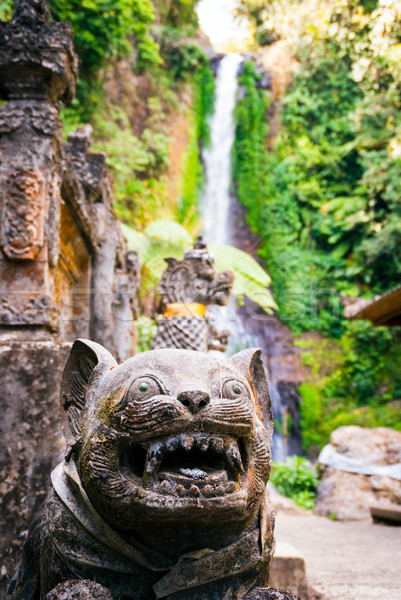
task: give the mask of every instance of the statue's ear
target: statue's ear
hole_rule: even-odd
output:
[[[178,262],[176,258],[164,258],[164,261],[169,265],[167,266],[172,267]]]
[[[74,342],[63,372],[61,387],[61,417],[63,433],[69,446],[73,447],[81,438],[80,416],[86,402],[89,384],[94,384],[98,377],[117,364],[112,355],[101,345],[88,340],[80,339]]]
[[[265,369],[261,356],[262,352],[260,349],[251,348],[242,351],[234,355],[228,359],[245,377],[253,390],[257,404],[260,409],[265,427],[268,431],[272,433],[272,428],[273,418],[271,408],[271,403]]]

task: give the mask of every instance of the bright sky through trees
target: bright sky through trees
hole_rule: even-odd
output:
[[[229,42],[241,41],[249,35],[248,29],[245,23],[237,21],[234,17],[234,11],[237,4],[237,0],[200,0],[197,10],[201,27],[217,50]]]

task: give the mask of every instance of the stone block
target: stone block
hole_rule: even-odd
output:
[[[300,600],[309,600],[307,580],[306,576],[305,561],[301,554],[297,551],[295,547],[288,543],[281,543],[277,542],[276,550],[271,563],[269,585],[274,588],[289,590],[299,596]]]
[[[2,578],[0,582],[0,596],[3,597],[8,580],[20,558],[21,550],[32,517],[46,497],[50,472],[62,457],[64,450],[64,441],[61,435],[59,413],[59,400],[61,375],[70,347],[70,343],[46,342],[16,342],[0,345],[0,371],[2,375],[0,391],[0,541],[0,566]]]

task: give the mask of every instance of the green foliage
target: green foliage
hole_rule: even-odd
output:
[[[266,140],[268,131],[266,115],[268,100],[264,91],[257,88],[257,83],[260,77],[256,72],[253,62],[246,62],[239,80],[239,84],[244,90],[244,97],[237,102],[234,115],[236,124],[235,139],[233,150],[233,171],[237,188],[237,195],[241,203],[248,208],[248,218],[254,226],[259,213],[259,208],[265,199],[264,183],[266,175]]]
[[[285,0],[278,5],[277,1],[240,0],[240,11],[251,19],[256,31],[271,30],[291,42],[297,60],[292,83],[281,101],[281,129],[267,150],[265,125],[261,137],[253,126],[254,114],[262,120],[265,109],[254,71],[249,65],[240,79],[244,91],[236,105],[235,177],[240,202],[248,208],[248,220],[261,241],[260,254],[268,266],[281,319],[297,334],[316,330],[330,338],[303,353],[304,362],[311,368],[311,378],[300,389],[302,398],[301,419],[305,450],[318,451],[335,427],[348,424],[400,427],[400,383],[401,339],[397,329],[372,328],[371,324],[349,323],[343,316],[339,293],[370,298],[399,284],[401,272],[401,205],[399,197],[401,174],[401,40],[400,3],[370,2],[356,3],[351,1],[326,3],[317,9],[312,0]]]
[[[311,14],[303,37],[297,52],[300,64],[291,87],[283,99],[281,132],[275,141],[272,152],[267,152],[252,125],[254,114],[263,117],[263,106],[257,90],[257,79],[250,66],[241,77],[246,96],[237,103],[236,162],[235,173],[240,201],[249,208],[248,217],[252,226],[263,238],[261,254],[268,263],[279,308],[279,316],[296,331],[316,329],[333,336],[341,336],[345,330],[338,295],[341,291],[355,296],[362,288],[371,294],[382,293],[398,283],[401,272],[401,208],[398,191],[401,174],[401,157],[399,137],[401,122],[397,108],[401,104],[397,80],[401,81],[401,70],[395,66],[395,55],[401,27],[395,13],[376,9],[369,21],[365,15],[372,7],[367,2],[360,11],[353,3],[334,6],[328,22],[317,21],[315,34],[312,26],[315,16]],[[275,2],[270,3],[271,8],[244,0],[241,7],[262,24],[272,24]],[[300,11],[304,10],[291,0],[287,0],[288,6]]]
[[[3,21],[9,20],[11,16],[14,2],[14,0],[2,0],[2,2],[0,5],[0,20]]]
[[[251,255],[235,247],[221,244],[209,244],[209,248],[214,255],[217,271],[231,270],[235,273],[235,278],[233,288],[233,294],[240,303],[245,295],[268,313],[272,315],[273,309],[278,308],[269,290],[271,279],[264,269],[255,261]]]
[[[145,127],[141,136],[135,135],[131,127],[127,114],[118,105],[105,106],[101,104],[102,109],[93,116],[92,121],[97,140],[95,149],[106,153],[108,163],[112,170],[115,194],[115,208],[118,216],[123,220],[130,223],[134,220],[138,225],[149,220],[149,214],[153,214],[161,203],[162,190],[160,178],[168,166],[168,139],[166,134],[161,130]]]
[[[132,38],[137,54],[137,63],[139,68],[159,62],[158,47],[149,35],[148,26],[154,19],[154,12],[151,0],[50,0],[49,5],[55,19],[69,21],[73,27],[76,48],[80,58],[81,78],[92,77],[102,65],[106,59],[132,53]]]
[[[363,321],[344,323],[346,331],[336,344],[330,343],[323,339],[319,342],[307,342],[307,349],[303,354],[306,363],[314,366],[309,380],[298,388],[302,399],[300,407],[300,418],[304,449],[313,454],[317,453],[325,443],[333,430],[342,425],[359,425],[369,427],[383,426],[401,430],[401,375],[399,367],[401,360],[401,332],[383,327],[374,327]]]
[[[99,82],[98,77],[99,69],[105,65],[106,61],[113,60],[125,56],[131,56],[135,51],[135,64],[138,71],[161,63],[158,44],[152,38],[149,27],[154,18],[154,12],[151,0],[49,0],[49,5],[54,19],[71,22],[74,33],[75,47],[80,59],[80,76],[77,88],[78,109],[86,122],[95,111],[99,93]]]
[[[204,175],[200,157],[200,149],[209,143],[209,116],[213,109],[214,103],[215,82],[213,71],[209,64],[203,63],[194,75],[192,84],[193,96],[192,118],[190,122],[189,139],[185,157],[183,163],[182,186],[181,194],[177,203],[177,217],[179,222],[186,226],[193,226],[198,217],[198,203],[204,183]]]
[[[143,266],[142,271],[142,286],[143,290],[156,289],[162,274],[166,268],[165,258],[174,257],[178,259],[182,259],[185,251],[191,247],[192,243],[192,238],[184,228],[173,221],[161,220],[152,222],[143,232],[136,231],[126,225],[122,225],[122,229],[123,233],[126,238],[129,249],[137,250]]]
[[[208,62],[203,62],[199,69],[195,75],[193,84],[194,88],[194,93],[193,106],[196,123],[196,136],[203,146],[207,146],[210,141],[209,117],[213,111],[215,96],[215,80],[213,70]]]
[[[203,170],[200,161],[200,152],[198,140],[194,123],[192,121],[192,126],[189,132],[189,139],[183,163],[182,184],[181,195],[177,203],[177,218],[179,222],[186,226],[193,225],[198,215],[198,201],[203,185]]]
[[[195,2],[191,0],[172,0],[166,3],[161,0],[83,0],[49,0],[54,19],[69,21],[74,31],[75,45],[80,61],[80,75],[77,88],[77,96],[70,107],[64,108],[62,113],[65,136],[76,127],[89,120],[93,126],[94,150],[106,152],[112,172],[115,189],[115,206],[118,217],[138,228],[163,215],[164,210],[171,216],[175,211],[169,196],[167,177],[171,137],[170,123],[172,112],[183,108],[182,98],[184,85],[192,88],[194,102],[187,115],[193,125],[183,166],[183,180],[179,211],[180,220],[193,224],[197,214],[197,202],[202,182],[202,169],[199,156],[199,145],[208,136],[207,117],[213,104],[214,78],[206,54],[197,45],[195,36],[198,24],[195,9]],[[133,70],[125,76],[127,66]],[[121,93],[117,100],[116,87]]]
[[[146,351],[151,350],[152,341],[157,331],[157,326],[156,321],[142,314],[135,322],[137,335],[137,347],[136,352],[141,353]]]
[[[196,73],[201,65],[207,63],[207,58],[203,50],[195,42],[181,41],[181,32],[171,31],[165,34],[164,42],[161,48],[161,54],[169,71],[176,80],[181,81],[186,79],[194,73]]]
[[[270,479],[274,484],[279,492],[295,501],[300,506],[307,509],[313,509],[315,501],[318,480],[316,472],[309,461],[297,456],[293,456],[288,458],[286,462],[282,463],[278,462],[273,462],[273,467]]]

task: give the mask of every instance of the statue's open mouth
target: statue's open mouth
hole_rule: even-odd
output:
[[[241,478],[246,462],[245,443],[231,436],[223,436],[204,433],[184,433],[161,439],[153,440],[143,446],[137,445],[131,445],[123,454],[121,461],[121,473],[128,478],[134,478],[137,484],[140,477],[142,485],[160,493],[178,496],[197,497],[201,496],[208,498],[227,495],[239,490]]]

